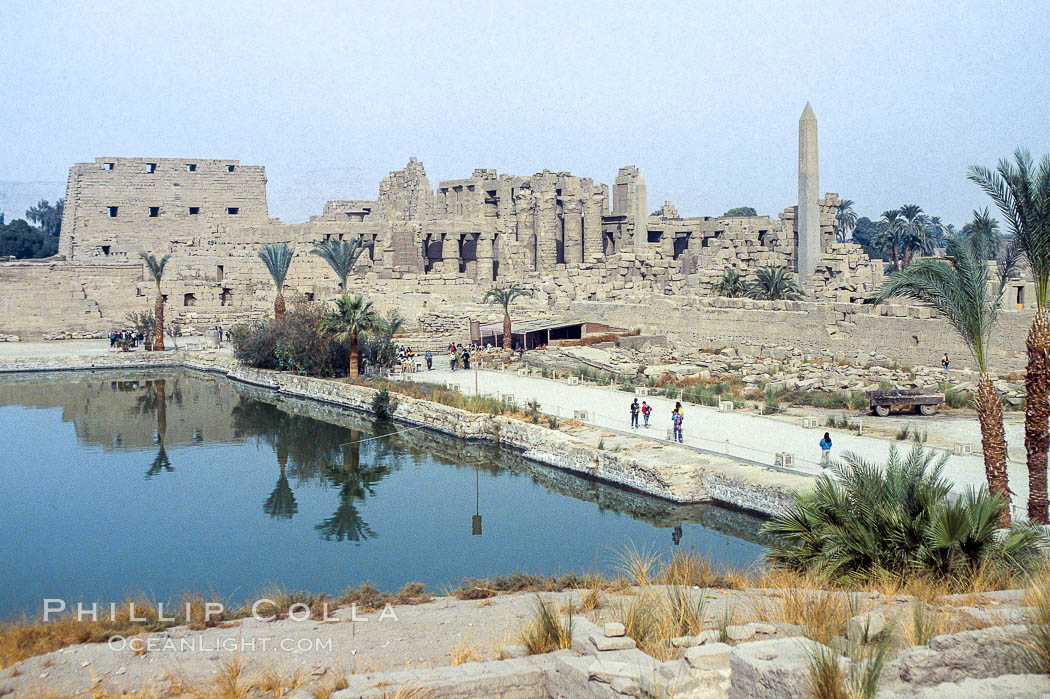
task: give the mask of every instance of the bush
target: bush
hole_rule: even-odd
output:
[[[371,403],[372,410],[378,420],[389,420],[392,416],[393,411],[396,407],[396,403],[392,400],[388,389],[382,389],[373,396]]]
[[[234,356],[240,363],[256,368],[289,371],[303,375],[326,377],[345,375],[348,365],[349,355],[346,347],[321,331],[321,324],[326,313],[325,307],[322,303],[303,302],[297,304],[280,320],[271,318],[244,326],[237,326],[231,330],[231,339],[234,349]]]
[[[1010,576],[1025,571],[1040,558],[1040,545],[1044,537],[1034,525],[1016,524],[1002,537],[997,536],[998,519],[1008,504],[1002,496],[984,489],[968,491],[956,500],[949,500],[950,484],[941,474],[948,455],[934,461],[934,452],[915,445],[903,460],[894,447],[883,467],[847,453],[842,463],[832,467],[834,478],[822,473],[812,491],[797,494],[788,513],[769,522],[763,530],[773,536],[768,557],[774,564],[815,575],[836,583],[873,581],[888,577],[900,578],[917,572],[952,581],[970,579],[979,574]]]

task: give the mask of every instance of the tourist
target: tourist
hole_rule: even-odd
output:
[[[631,429],[638,429],[640,407],[636,397],[630,405],[630,409]]]
[[[677,524],[673,529],[672,534],[672,540],[674,545],[679,545],[682,539],[683,533],[681,524]]]
[[[821,464],[823,468],[826,468],[829,462],[830,455],[830,451],[832,447],[832,441],[829,433],[825,432],[823,437],[820,441],[819,444],[822,451],[822,455]]]
[[[644,427],[647,428],[649,427],[649,421],[652,408],[647,402],[643,401],[641,408],[641,413],[643,417],[644,423]]]
[[[463,369],[467,371],[470,367],[470,353],[466,347],[464,347],[462,353]]]
[[[947,371],[949,367],[950,362],[948,353],[944,353],[942,360],[942,366],[945,371]]]
[[[117,334],[115,331],[111,330],[109,334],[110,348],[115,348],[117,339]]]
[[[672,418],[673,436],[672,441],[679,443],[684,443],[683,432],[684,412],[680,402],[676,402],[676,406],[672,413]]]
[[[142,346],[144,343],[144,335],[140,330],[135,337],[135,346]]]
[[[451,371],[455,372],[457,368],[458,358],[453,344],[453,348],[450,353],[450,363]]]
[[[220,326],[216,326],[218,342],[218,346],[221,348],[223,339],[223,328]]]
[[[433,356],[432,351],[428,349],[425,353],[424,357],[425,357],[426,364],[428,371],[433,369]]]

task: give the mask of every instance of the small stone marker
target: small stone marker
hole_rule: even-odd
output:
[[[607,622],[604,626],[604,635],[607,637],[620,637],[625,635],[625,627],[622,623],[614,622]]]
[[[866,643],[878,637],[886,628],[887,624],[883,615],[875,610],[852,617],[847,624],[847,634],[850,641],[856,643]]]

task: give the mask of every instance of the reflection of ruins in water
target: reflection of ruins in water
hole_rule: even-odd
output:
[[[147,477],[159,476],[178,468],[168,457],[167,448],[255,440],[274,448],[277,476],[273,490],[260,506],[268,517],[290,519],[299,512],[293,489],[310,483],[338,489],[337,506],[333,514],[314,527],[325,540],[363,541],[375,535],[360,515],[357,505],[375,494],[375,487],[402,463],[403,456],[496,474],[505,473],[526,476],[547,489],[667,529],[689,522],[746,541],[765,545],[759,517],[711,503],[679,505],[529,461],[515,451],[422,430],[401,431],[392,423],[376,427],[367,416],[328,404],[294,398],[202,372],[149,370],[90,372],[52,372],[45,374],[13,374],[0,377],[0,405],[18,404],[38,408],[63,408],[63,420],[74,424],[79,441],[106,449],[148,448],[153,456],[146,472]],[[69,390],[54,391],[57,382]]]

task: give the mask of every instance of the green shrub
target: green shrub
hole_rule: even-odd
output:
[[[388,420],[392,417],[392,413],[397,405],[392,401],[391,396],[388,390],[384,388],[377,392],[373,397],[371,403],[372,411],[378,420]]]
[[[797,493],[788,513],[767,523],[763,530],[772,536],[768,557],[774,564],[817,575],[835,583],[853,583],[879,579],[887,575],[901,577],[918,572],[945,579],[964,580],[979,573],[1009,575],[1028,570],[1041,556],[1039,546],[1046,538],[1034,525],[1016,524],[1003,537],[997,536],[998,519],[1008,504],[1001,494],[971,489],[956,500],[949,500],[950,483],[941,476],[947,455],[935,460],[935,453],[916,444],[903,460],[893,447],[883,467],[849,453],[831,469],[834,476],[820,474],[812,491]]]
[[[236,326],[230,331],[235,358],[243,364],[257,368],[289,371],[303,375],[326,377],[345,375],[349,357],[347,348],[321,331],[321,324],[326,312],[324,305],[319,303],[298,303],[280,320],[271,318],[243,326]]]

